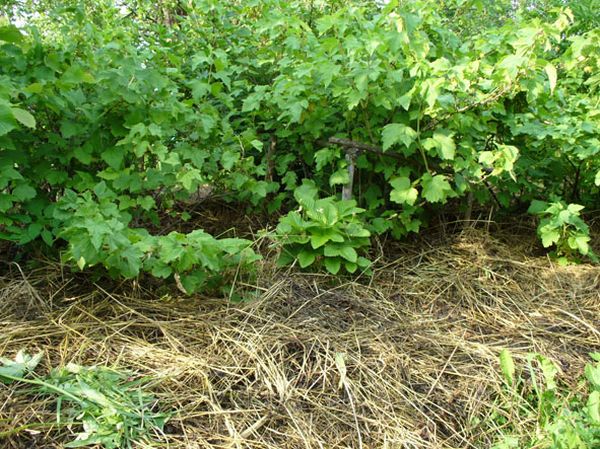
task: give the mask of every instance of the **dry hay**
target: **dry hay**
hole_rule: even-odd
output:
[[[151,376],[162,407],[175,412],[160,447],[183,448],[476,448],[492,446],[490,415],[501,384],[497,359],[501,348],[510,348],[520,362],[528,351],[542,352],[560,364],[563,381],[574,383],[587,359],[587,353],[600,347],[600,268],[588,266],[556,267],[545,258],[515,257],[513,248],[475,231],[452,238],[444,244],[423,244],[401,248],[398,260],[380,261],[373,275],[339,285],[327,277],[289,272],[264,274],[259,282],[262,293],[258,300],[238,306],[210,299],[156,298],[138,287],[127,294],[106,291],[99,287],[87,295],[70,297],[58,272],[31,273],[25,277],[12,276],[0,280],[0,355],[11,356],[19,349],[45,349],[47,367],[67,363],[119,365]],[[51,422],[54,418],[51,406],[41,400],[25,400],[13,389],[0,385],[0,432],[37,421]],[[2,448],[57,447],[69,436],[52,429],[40,433],[22,432],[4,439]]]

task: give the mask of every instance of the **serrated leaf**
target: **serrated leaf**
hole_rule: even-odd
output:
[[[547,202],[536,200],[532,200],[527,212],[533,215],[537,215],[541,214],[547,210],[548,204]]]
[[[101,154],[101,159],[105,161],[110,167],[116,170],[120,168],[124,158],[125,152],[122,147],[116,146],[118,147],[112,147],[103,151]]]
[[[520,67],[527,62],[527,58],[519,55],[508,55],[502,59],[498,65],[499,68],[505,69],[508,74],[510,78],[516,78]]]
[[[568,243],[570,248],[578,250],[581,255],[587,255],[589,251],[589,242],[591,238],[589,236],[581,235],[575,235],[577,236],[572,236],[568,238]]]
[[[358,268],[358,265],[355,263],[346,261],[344,264],[346,271],[347,271],[352,274],[355,273]]]
[[[453,191],[449,183],[443,175],[438,175],[432,176],[429,174],[425,174],[420,181],[423,189],[422,196],[429,202],[444,202]]]
[[[358,255],[356,251],[353,247],[349,246],[341,246],[339,249],[339,255],[348,261],[353,263],[357,263]]]
[[[315,231],[310,237],[311,244],[312,248],[316,249],[322,246],[328,242],[331,238],[331,234],[327,232],[319,232]]]
[[[35,356],[31,356],[23,350],[19,350],[13,360],[1,357],[0,358],[0,379],[4,377],[3,381],[11,382],[14,380],[7,377],[7,376],[11,377],[22,378],[29,372],[35,370],[43,355],[43,351],[38,352]]]
[[[225,170],[231,170],[234,166],[240,159],[240,153],[236,150],[227,150],[222,153],[221,159],[221,164]]]
[[[320,171],[334,160],[337,156],[337,151],[333,149],[329,148],[325,148],[318,151],[314,153],[314,158],[316,165],[317,170]]]
[[[333,187],[335,185],[343,185],[348,184],[350,179],[349,176],[348,171],[345,169],[340,169],[332,173],[332,174],[329,179],[329,185]]]
[[[558,242],[560,238],[561,233],[557,230],[551,229],[550,230],[546,230],[541,232],[540,235],[542,241],[542,245],[546,248],[547,248]]]
[[[29,200],[35,198],[37,194],[37,192],[35,188],[27,184],[21,184],[13,189],[12,194],[17,199],[23,201]]]
[[[412,96],[410,93],[408,93],[398,98],[397,102],[404,110],[408,111],[411,102]]]
[[[423,143],[423,147],[427,149],[427,150],[436,149],[437,154],[443,159],[450,160],[454,159],[456,151],[456,146],[453,139],[451,135],[447,135],[443,133],[435,132],[432,137],[424,140]]]
[[[403,124],[393,123],[395,124],[389,124],[384,127],[382,133],[383,151],[385,151],[395,144],[401,143],[408,147],[414,142],[417,136],[417,132],[410,127]]]
[[[398,177],[391,180],[390,183],[393,189],[390,193],[390,200],[397,203],[402,204],[414,205],[417,199],[418,195],[417,189],[413,187],[408,177]]]
[[[12,113],[15,119],[24,125],[30,128],[36,128],[36,121],[33,115],[27,111],[23,109],[17,108],[12,108]]]

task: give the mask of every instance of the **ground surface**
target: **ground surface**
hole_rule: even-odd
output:
[[[502,348],[509,348],[520,363],[528,352],[540,352],[552,358],[561,368],[561,380],[575,386],[591,351],[600,349],[600,268],[584,265],[558,268],[544,256],[534,256],[528,245],[482,231],[468,231],[395,247],[386,243],[373,275],[342,281],[316,275],[277,271],[266,266],[257,279],[258,300],[236,306],[222,300],[161,295],[139,284],[95,285],[87,279],[62,274],[60,268],[46,267],[25,274],[14,264],[0,282],[0,356],[13,356],[18,349],[45,350],[44,367],[67,363],[119,365],[154,377],[153,387],[163,409],[174,411],[161,448],[490,448],[495,438],[490,422],[501,387],[498,356]],[[36,422],[51,422],[54,415],[49,403],[29,397],[0,384],[0,434],[5,433],[1,448],[54,448],[69,440],[68,430],[9,431]]]

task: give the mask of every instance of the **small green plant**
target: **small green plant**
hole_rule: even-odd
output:
[[[232,238],[218,239],[200,229],[185,234],[174,231],[166,235],[151,235],[146,229],[128,227],[133,217],[121,207],[124,201],[102,182],[94,187],[93,193],[89,191],[79,195],[73,191],[67,191],[54,211],[54,217],[61,222],[64,228],[58,235],[69,243],[64,259],[81,269],[101,265],[114,277],[134,278],[144,271],[163,280],[174,276],[182,290],[190,294],[201,289],[219,287],[226,279],[226,273],[242,267],[247,267],[260,258],[250,247],[252,242],[244,239]]]
[[[0,382],[6,383],[17,382],[33,385],[37,393],[56,399],[56,425],[79,429],[75,439],[63,446],[71,448],[98,445],[107,449],[131,448],[137,443],[151,443],[157,435],[161,434],[169,415],[155,410],[157,402],[153,396],[146,391],[148,379],[136,378],[129,373],[103,367],[85,367],[73,364],[54,369],[47,376],[38,376],[34,371],[43,356],[42,351],[33,357],[20,350],[14,360],[0,358]],[[10,433],[20,431],[16,428]]]
[[[500,353],[500,364],[505,384],[502,398],[495,420],[502,434],[494,449],[548,448],[559,449],[584,449],[600,447],[600,353],[591,353],[593,361],[586,366],[584,383],[587,388],[587,394],[569,392],[558,383],[556,377],[559,371],[555,364],[549,359],[539,354],[528,354],[526,361],[526,369],[518,377],[512,355],[506,349]]]
[[[589,228],[582,218],[580,213],[585,207],[577,204],[567,204],[559,200],[550,203],[534,200],[527,212],[541,217],[537,232],[545,248],[555,245],[556,249],[554,253],[559,263],[564,264],[577,259],[576,253],[585,256],[597,263],[598,259],[589,245],[591,239]]]
[[[312,266],[324,266],[326,270],[332,274],[336,274],[343,268],[350,273],[354,273],[358,268],[367,269],[370,265],[370,261],[366,258],[359,255],[359,251],[370,245],[370,232],[364,228],[358,217],[365,210],[355,206],[356,202],[352,200],[338,200],[334,197],[317,199],[318,190],[314,183],[305,181],[302,185],[295,190],[294,195],[300,206],[298,210],[290,212],[281,218],[276,231],[277,238],[283,247],[278,263],[285,266],[297,259],[300,267],[305,268]]]

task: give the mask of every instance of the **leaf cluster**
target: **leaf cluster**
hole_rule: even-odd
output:
[[[57,427],[68,426],[76,431],[76,438],[64,446],[70,448],[97,445],[107,449],[130,448],[142,443],[150,443],[161,434],[169,415],[156,410],[157,401],[147,390],[148,379],[140,378],[129,373],[104,367],[86,367],[72,364],[54,369],[45,376],[37,375],[34,370],[43,356],[42,352],[31,356],[21,350],[13,360],[0,357],[0,381],[7,383],[17,382],[32,385],[36,394],[49,397],[56,401]]]
[[[586,393],[577,393],[571,392],[557,381],[559,370],[551,360],[539,354],[529,354],[526,359],[526,365],[522,373],[518,373],[511,353],[504,349],[500,355],[500,364],[505,383],[505,391],[494,419],[502,430],[498,443],[492,447],[498,449],[549,447],[560,449],[585,449],[595,447],[600,443],[600,354],[596,353],[591,354],[593,361],[585,366],[585,377],[582,383]],[[518,436],[522,423],[533,423],[537,428],[535,432],[526,432],[535,437],[525,440]]]
[[[337,200],[333,197],[317,198],[318,190],[314,183],[306,182],[294,191],[294,195],[300,206],[299,210],[290,212],[281,218],[276,230],[276,239],[282,246],[282,252],[278,261],[279,265],[287,265],[297,260],[301,268],[322,266],[331,274],[338,274],[342,268],[349,273],[353,273],[359,269],[366,270],[370,265],[370,261],[358,253],[370,245],[370,232],[364,228],[359,217],[365,210],[357,207],[354,200]]]

